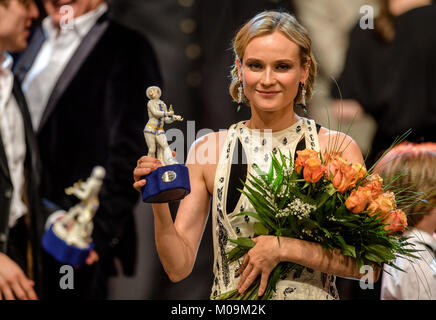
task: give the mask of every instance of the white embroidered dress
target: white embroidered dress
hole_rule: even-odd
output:
[[[271,163],[271,152],[276,153],[278,148],[285,155],[294,154],[300,140],[305,139],[306,148],[310,148],[319,151],[319,144],[315,121],[300,117],[296,123],[286,129],[276,132],[262,132],[250,129],[242,121],[229,127],[223,153],[221,153],[215,176],[212,213],[214,256],[214,279],[211,293],[211,297],[236,289],[239,279],[238,269],[243,259],[229,264],[225,262],[226,255],[235,245],[227,240],[239,237],[254,237],[253,225],[256,220],[248,216],[235,216],[241,211],[255,211],[245,195],[241,195],[233,212],[226,212],[230,172],[232,165],[232,159],[239,159],[234,153],[239,148],[235,148],[238,138],[243,148],[247,165],[247,177],[256,173],[252,166],[255,162],[262,170],[267,172]],[[279,281],[272,299],[280,300],[293,299],[338,299],[335,283],[335,277],[309,268],[304,268],[303,271],[291,271],[285,279]],[[239,192],[235,189],[230,192]]]

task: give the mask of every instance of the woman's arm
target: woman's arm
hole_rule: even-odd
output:
[[[153,208],[155,221],[155,241],[160,260],[171,281],[177,282],[182,280],[190,274],[194,265],[197,251],[199,246],[209,210],[209,206],[210,196],[207,191],[205,181],[202,174],[201,166],[197,164],[188,164],[189,174],[191,186],[191,191],[189,195],[181,201],[174,224],[167,204],[153,204]]]
[[[182,200],[181,200],[175,221],[173,221],[168,204],[153,204],[154,217],[155,221],[155,242],[159,257],[162,264],[171,281],[175,282],[180,281],[189,275],[192,270],[209,211],[210,196],[207,190],[204,174],[204,167],[195,160],[195,149],[204,142],[198,140],[191,149],[187,159],[187,164],[191,186],[191,193]],[[142,157],[138,162],[138,166],[134,172],[134,176],[135,180],[134,187],[138,190],[146,184],[145,180],[140,178],[156,169],[160,164],[158,160],[150,157]]]

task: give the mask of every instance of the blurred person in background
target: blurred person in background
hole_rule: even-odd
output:
[[[300,0],[294,0],[297,16],[312,35],[314,52],[319,59],[319,67],[315,90],[316,94],[310,102],[308,109],[309,114],[317,123],[335,130],[343,130],[355,140],[365,155],[370,146],[375,127],[374,120],[368,115],[362,115],[359,120],[354,122],[350,119],[338,118],[331,113],[330,106],[332,102],[330,91],[332,80],[338,78],[343,68],[348,44],[348,36],[351,30],[354,26],[362,11],[369,3],[373,4],[375,0],[356,0],[352,1],[346,0],[333,0],[329,1],[321,0],[314,0],[310,1]]]
[[[5,299],[9,300],[20,299],[25,300],[43,298],[41,282],[42,273],[41,250],[40,246],[45,214],[39,196],[40,164],[37,149],[37,145],[25,99],[20,89],[20,85],[14,77],[12,72],[13,58],[9,53],[25,50],[32,21],[38,17],[38,10],[33,0],[0,0],[0,300]]]
[[[436,141],[436,89],[436,63],[434,58],[436,54],[436,7],[431,0],[378,0],[379,13],[374,22],[374,29],[361,27],[360,22],[352,29],[344,68],[338,82],[339,89],[333,84],[331,91],[333,97],[337,99],[333,103],[333,113],[345,119],[352,119],[356,114],[357,122],[365,112],[375,119],[377,127],[367,164],[369,168],[387,147],[388,148],[395,138],[411,128],[412,132],[407,140],[414,141]]]
[[[88,259],[88,265],[74,271],[74,290],[62,290],[59,286],[59,272],[61,265],[50,256],[45,254],[45,283],[47,298],[103,299],[107,297],[107,281],[109,276],[115,273],[114,258],[118,258],[125,274],[133,276],[136,256],[136,233],[133,210],[139,196],[131,188],[132,179],[131,170],[136,164],[136,160],[146,147],[142,132],[146,121],[146,87],[153,85],[162,85],[155,53],[147,39],[135,32],[109,19],[110,8],[104,0],[73,0],[69,1],[45,0],[44,7],[48,15],[34,32],[28,48],[21,56],[14,70],[19,79],[23,81],[23,90],[28,101],[33,127],[36,132],[42,160],[42,177],[41,186],[43,196],[66,211],[78,200],[64,193],[65,188],[90,175],[93,167],[99,165],[106,169],[106,174],[100,194],[100,206],[94,218],[94,230],[92,236],[95,247]]]
[[[414,253],[421,258],[413,261],[398,257],[394,263],[404,271],[385,265],[382,279],[381,300],[436,300],[436,262],[435,258],[436,242],[435,234],[436,228],[436,142],[418,143],[404,143],[395,147],[378,163],[376,170],[384,180],[398,190],[407,189],[407,196],[412,198],[411,207],[404,210],[407,215],[408,229],[401,235],[411,238],[407,241],[413,245],[408,248],[421,251]],[[414,203],[417,197],[427,200]]]

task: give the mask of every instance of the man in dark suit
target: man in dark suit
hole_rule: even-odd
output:
[[[42,297],[41,277],[42,271],[40,244],[44,220],[44,215],[38,192],[40,168],[37,149],[37,145],[26,103],[19,84],[14,77],[11,70],[13,59],[6,51],[14,52],[23,50],[27,44],[28,30],[32,22],[38,15],[38,10],[33,1],[19,0],[0,0],[0,299],[35,299]]]
[[[146,121],[146,100],[145,91],[148,86],[161,84],[156,58],[148,41],[138,34],[112,21],[109,17],[107,4],[102,0],[72,0],[67,7],[62,7],[57,0],[48,0],[43,3],[49,16],[43,20],[41,27],[35,30],[27,51],[21,56],[14,73],[23,81],[23,88],[28,101],[34,127],[37,133],[43,167],[42,172],[42,192],[44,197],[66,210],[75,204],[75,200],[64,193],[64,189],[80,179],[88,178],[94,166],[99,165],[106,169],[106,176],[99,196],[100,206],[95,216],[93,237],[95,250],[88,260],[88,266],[74,270],[74,290],[63,290],[59,288],[59,264],[47,256],[46,290],[48,298],[63,297],[90,299],[106,298],[107,292],[107,280],[113,269],[113,257],[119,257],[125,273],[132,275],[134,271],[136,248],[136,239],[132,212],[139,196],[133,189],[131,171],[139,157],[145,153],[146,147],[142,132]],[[74,13],[74,18],[63,16],[61,12]]]

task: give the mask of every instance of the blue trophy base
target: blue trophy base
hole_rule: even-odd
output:
[[[73,245],[69,245],[63,240],[56,235],[53,230],[53,226],[50,226],[49,230],[46,231],[43,236],[42,241],[43,248],[58,261],[62,263],[74,266],[81,266],[85,264],[86,259],[89,255],[90,251],[93,249],[94,245],[92,242],[89,247],[85,249],[79,248]]]
[[[182,199],[190,193],[190,189],[189,172],[187,167],[181,164],[174,164],[160,167],[146,176],[147,183],[142,189],[142,201],[148,203],[164,203]]]

